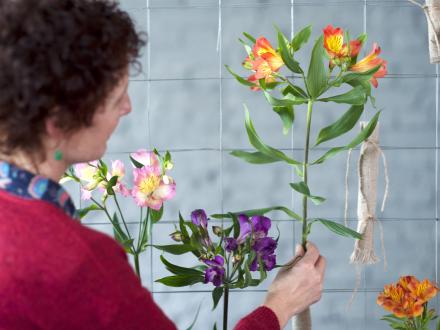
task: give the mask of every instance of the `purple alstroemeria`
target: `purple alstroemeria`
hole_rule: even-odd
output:
[[[255,241],[253,245],[252,244],[252,249],[258,254],[263,256],[265,255],[269,255],[273,254],[277,246],[277,241],[270,237],[264,237]]]
[[[257,253],[257,257],[255,258],[250,266],[250,271],[256,271],[258,268],[258,257],[261,257],[264,268],[266,271],[270,271],[275,267],[276,263],[276,256],[274,253],[277,246],[277,241],[270,237],[264,237],[255,241],[252,247],[253,250]]]
[[[224,239],[225,243],[225,250],[228,252],[236,251],[238,247],[239,244],[238,244],[237,240],[233,238],[228,237]]]
[[[271,220],[264,216],[257,216],[259,215],[254,216],[250,219],[245,215],[241,214],[238,218],[240,226],[240,234],[237,240],[241,243],[244,242],[249,235],[253,230],[253,239],[258,239],[264,237],[266,237],[271,226]]]
[[[261,258],[263,265],[265,271],[269,271],[271,270],[275,267],[276,263],[276,255],[274,254],[270,254],[272,255],[265,255],[261,256]],[[256,257],[251,264],[249,268],[251,272],[252,271],[257,271],[259,267],[258,258],[259,257]]]
[[[222,285],[225,271],[224,267],[224,259],[222,256],[218,255],[212,259],[208,259],[204,260],[204,263],[209,266],[208,267],[205,271],[205,283],[212,282],[214,286],[218,287]]]
[[[208,224],[208,221],[206,213],[203,209],[196,209],[198,210],[194,210],[191,214],[191,217],[192,223],[198,226],[201,226],[206,229]]]

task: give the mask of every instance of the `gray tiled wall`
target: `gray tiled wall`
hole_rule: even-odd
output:
[[[381,215],[388,266],[386,273],[382,263],[364,269],[360,289],[351,307],[347,308],[355,282],[355,269],[347,263],[354,242],[330,234],[323,228],[316,228],[311,237],[319,246],[329,262],[323,298],[312,310],[315,329],[380,330],[388,327],[379,319],[384,313],[374,302],[382,285],[396,280],[399,275],[411,274],[438,280],[438,111],[439,83],[438,66],[429,63],[426,21],[422,11],[406,1],[339,0],[121,0],[121,4],[137,22],[139,29],[149,32],[149,44],[142,57],[143,73],[133,78],[130,84],[130,93],[133,103],[133,113],[123,120],[109,144],[106,159],[127,159],[127,153],[141,148],[171,149],[176,166],[172,173],[178,184],[177,197],[167,204],[164,219],[154,228],[153,243],[170,243],[167,235],[171,232],[179,210],[187,216],[192,209],[202,207],[210,213],[280,204],[300,209],[300,204],[287,185],[294,175],[285,165],[251,166],[229,155],[231,148],[250,148],[244,131],[242,103],[249,105],[257,129],[269,144],[290,150],[300,158],[305,116],[304,108],[298,110],[294,133],[286,137],[281,134],[280,123],[261,96],[238,85],[225,71],[223,64],[229,64],[239,70],[244,53],[237,39],[243,30],[258,36],[263,34],[275,42],[273,24],[277,24],[288,35],[306,25],[314,24],[313,39],[329,23],[349,29],[353,36],[365,31],[369,34],[368,49],[375,40],[383,47],[383,57],[389,61],[389,75],[380,81],[376,94],[378,107],[383,109],[381,120],[381,143],[387,157],[391,184],[388,205]],[[157,251],[148,251],[141,259],[144,285],[153,291],[156,300],[182,330],[190,324],[198,305],[202,303],[201,314],[195,329],[210,329],[214,321],[221,321],[221,309],[211,313],[211,296],[205,285],[175,290],[152,281],[166,274]],[[342,222],[344,210],[344,184],[346,156],[340,155],[320,167],[312,169],[310,184],[317,194],[328,197],[328,202],[319,207],[311,207],[312,216],[325,216]],[[262,302],[268,282],[258,289],[231,293],[231,325]],[[275,214],[275,219],[282,233],[279,256],[279,263],[288,260],[299,237],[300,225],[286,221],[284,214]],[[335,119],[342,107],[327,103],[315,111],[313,133]],[[354,151],[351,159],[349,224],[355,228],[357,177],[355,171],[358,151]],[[111,235],[111,226],[97,216],[86,219],[86,224]],[[136,228],[137,211],[128,200],[123,202],[129,214],[132,228]],[[182,264],[193,261],[184,256],[170,259]],[[311,49],[309,44],[299,59],[304,62]],[[379,197],[383,194],[384,186],[382,178],[379,184]],[[371,117],[374,109],[368,108],[364,119]],[[80,203],[78,189],[73,189],[76,202]],[[312,152],[312,157],[321,154],[320,150]],[[219,22],[222,28],[218,40]],[[439,307],[436,300],[432,307]]]

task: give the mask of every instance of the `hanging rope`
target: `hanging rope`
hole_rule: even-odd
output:
[[[440,6],[438,5],[433,5],[427,6],[429,5],[424,5],[414,0],[407,0],[411,3],[421,8],[424,12],[431,29],[432,29],[434,35],[434,39],[436,44],[437,50],[437,55],[436,62],[440,61],[439,60],[440,52],[440,45],[439,36],[440,32],[435,30],[435,25],[430,13],[430,8],[433,9],[439,9],[440,11]],[[434,60],[434,54],[431,54],[431,61],[433,64]]]

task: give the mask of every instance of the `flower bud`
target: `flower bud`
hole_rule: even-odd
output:
[[[183,239],[182,233],[179,231],[177,231],[171,234],[170,235],[171,239],[172,239],[177,242],[181,242]]]
[[[173,169],[174,165],[171,161],[165,161],[164,166],[165,170],[168,170],[166,171]]]
[[[242,256],[238,254],[236,255],[234,255],[233,260],[233,262],[234,264],[240,262],[240,261],[242,258]]]
[[[212,229],[213,233],[219,237],[221,237],[221,236],[223,232],[222,228],[218,226],[212,226]]]

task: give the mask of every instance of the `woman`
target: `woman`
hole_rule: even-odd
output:
[[[121,117],[130,113],[131,106],[127,91],[129,65],[134,63],[145,41],[137,34],[130,18],[113,3],[102,0],[0,0],[0,329],[177,329],[154,302],[149,292],[142,287],[127,261],[126,254],[120,246],[109,237],[85,227],[75,220],[75,208],[67,193],[57,183],[67,167],[75,163],[90,161],[102,157],[106,149],[106,144]],[[310,243],[306,254],[300,247],[296,254],[303,258],[294,267],[282,269],[271,286],[263,304],[239,322],[235,329],[279,329],[284,327],[288,319],[319,299],[321,294],[325,262],[314,245]]]

